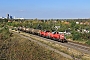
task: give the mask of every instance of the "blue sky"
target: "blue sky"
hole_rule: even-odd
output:
[[[5,17],[7,13],[8,13],[13,16],[27,18],[37,18],[46,19],[51,18],[49,19],[54,18],[90,18],[90,0],[0,0],[0,16],[4,16]]]

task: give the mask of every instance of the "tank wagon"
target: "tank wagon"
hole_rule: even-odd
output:
[[[18,30],[22,31],[22,27],[18,27]]]
[[[19,27],[18,26],[18,30],[32,34],[39,35],[39,36],[51,39],[62,42],[67,42],[66,38],[65,38],[64,34],[60,34],[59,32],[55,32],[45,31],[37,29],[31,28]]]
[[[24,27],[22,27],[22,31],[25,32],[26,32],[26,28]]]
[[[33,33],[34,28],[33,30],[33,28],[29,28],[29,31],[32,35]]]
[[[30,28],[26,28],[26,32],[29,33],[30,33]]]
[[[34,29],[33,32],[33,34],[38,35],[40,35],[41,30],[37,29]]]
[[[37,35],[39,35],[39,34],[41,30],[37,29],[30,28],[26,28],[26,32],[29,33]]]

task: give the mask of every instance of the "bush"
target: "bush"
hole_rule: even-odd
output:
[[[1,39],[5,40],[6,39],[10,37],[10,35],[9,28],[5,26],[4,28],[0,30]]]
[[[74,40],[81,40],[81,34],[77,32],[73,31],[75,32],[72,32],[73,41]]]
[[[86,43],[86,44],[90,45],[90,41],[89,39]]]

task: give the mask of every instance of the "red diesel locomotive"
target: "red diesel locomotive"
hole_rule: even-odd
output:
[[[18,27],[18,30],[23,31],[29,33],[30,33],[41,36],[42,37],[43,37],[55,40],[62,42],[67,42],[66,38],[65,38],[64,34],[60,34],[59,32],[56,32],[44,31],[38,29],[28,28],[22,27]]]

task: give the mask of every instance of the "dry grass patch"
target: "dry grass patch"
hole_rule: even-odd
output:
[[[10,46],[7,53],[7,60],[70,60],[54,52],[49,50],[44,47],[43,47],[38,44],[27,39],[26,39],[14,34],[13,37],[12,36],[10,43],[9,41],[10,45]]]
[[[90,55],[86,54],[83,54],[83,53],[72,48],[69,48],[58,44],[47,41],[42,39],[33,37],[25,33],[21,33],[21,34],[31,37],[33,39],[35,39],[41,42],[53,47],[54,48],[59,50],[60,51],[70,55],[74,58],[82,59],[85,60],[83,59],[88,60],[89,59],[90,60]],[[88,58],[88,56],[89,56],[89,57]]]

